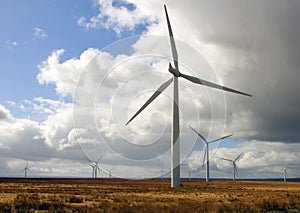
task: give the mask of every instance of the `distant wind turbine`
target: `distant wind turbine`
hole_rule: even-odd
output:
[[[24,172],[24,176],[26,179],[28,175],[28,171],[32,171],[29,169],[28,163],[28,159],[26,163],[26,164],[23,170]]]
[[[99,163],[102,158],[104,154],[102,154],[97,161],[94,161],[95,165],[95,178],[99,177],[98,176],[98,170],[100,175],[100,170]]]
[[[227,161],[232,162],[233,166],[233,180],[237,179],[236,178],[237,175],[238,177],[238,173],[237,169],[236,162],[242,155],[242,153],[241,153],[233,160],[225,158],[220,158]]]
[[[108,176],[111,180],[112,176],[112,172],[113,168],[111,168],[108,172]]]
[[[286,181],[288,172],[287,171],[287,162],[285,162],[285,167],[282,169],[284,173],[283,175],[283,179],[285,183]]]
[[[94,162],[90,163],[89,165],[92,169],[92,178],[95,178],[95,166]]]
[[[165,172],[165,170],[163,170],[163,167],[160,171],[160,179],[163,180]]]
[[[192,131],[193,131],[204,141],[205,145],[205,151],[202,164],[202,168],[203,168],[205,160],[205,156],[206,158],[206,181],[207,183],[210,179],[209,170],[209,144],[216,142],[221,140],[232,136],[233,134],[228,135],[215,140],[207,141],[208,140],[193,128],[190,126],[189,126]]]
[[[192,175],[192,171],[189,167],[187,168],[189,181],[191,181]]]
[[[97,178],[98,174],[98,170],[100,173],[99,163],[102,158],[103,158],[104,154],[102,154],[98,159],[97,161],[92,160],[87,156],[86,155],[87,160],[91,163],[89,165],[92,169],[92,178]]]
[[[211,82],[191,76],[181,73],[179,70],[178,56],[175,44],[175,42],[170,22],[168,14],[166,5],[164,5],[165,14],[166,16],[171,46],[173,59],[175,68],[169,62],[169,71],[173,76],[173,77],[161,85],[154,93],[146,102],[129,120],[126,124],[127,125],[140,113],[155,99],[173,82],[173,117],[171,139],[171,187],[181,187],[180,178],[180,136],[179,138],[180,133],[179,128],[180,128],[179,121],[179,103],[178,98],[179,100],[178,87],[178,78],[181,77],[185,79],[194,83],[230,92],[236,93],[241,95],[252,96],[252,95]]]

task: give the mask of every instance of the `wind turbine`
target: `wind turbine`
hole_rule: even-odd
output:
[[[112,176],[112,172],[113,168],[111,168],[108,172],[108,176],[111,180]]]
[[[27,178],[28,171],[31,171],[28,166],[28,160],[27,160],[26,164],[23,170],[24,172],[24,177]]]
[[[87,155],[86,157],[89,162],[90,162],[89,166],[92,167],[92,178],[97,178],[98,174],[98,169],[100,173],[99,163],[102,158],[104,154],[102,154],[98,159],[97,161],[91,160]]]
[[[188,166],[187,172],[188,170],[189,181],[191,181],[191,180],[192,176],[191,178],[192,172],[191,170]]]
[[[242,92],[214,83],[191,76],[181,73],[179,70],[178,56],[175,44],[175,42],[170,22],[168,14],[166,5],[164,5],[165,14],[166,16],[171,46],[173,59],[175,68],[169,62],[169,67],[168,71],[173,75],[171,79],[162,84],[146,102],[129,120],[126,124],[127,125],[140,113],[156,98],[173,82],[173,102],[172,106],[173,110],[173,115],[171,139],[171,187],[181,187],[180,178],[180,139],[179,134],[180,136],[179,125],[179,104],[178,97],[179,99],[178,88],[178,78],[181,77],[185,79],[194,83],[226,91],[248,96],[252,97],[252,95]]]
[[[104,154],[102,154],[97,161],[94,161],[95,165],[95,178],[97,178],[98,174],[98,170],[100,174],[100,172],[99,163],[102,158]]]
[[[88,165],[92,167],[92,178],[95,178],[95,165],[93,161],[91,164]]]
[[[283,178],[284,182],[286,182],[287,174],[288,174],[287,169],[287,161],[285,164],[285,167],[282,169],[284,173]]]
[[[163,167],[160,171],[160,179],[163,180],[165,172],[165,170],[163,170]]]
[[[206,156],[206,182],[209,182],[210,177],[209,174],[209,144],[213,143],[218,141],[232,136],[233,134],[222,137],[221,138],[209,141],[193,128],[190,126],[189,126],[191,130],[195,132],[204,142],[205,144],[205,151],[202,164],[202,169],[204,165],[205,158]]]
[[[237,165],[236,167],[236,162],[242,155],[242,153],[241,153],[233,160],[224,158],[220,158],[227,161],[232,162],[233,166],[233,180],[235,180],[237,174],[238,177]]]

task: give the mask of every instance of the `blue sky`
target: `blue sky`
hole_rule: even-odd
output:
[[[81,16],[89,16],[95,14],[97,10],[91,1],[60,1],[20,1],[5,1],[1,2],[1,14],[0,25],[2,30],[1,35],[1,64],[3,65],[1,83],[1,91],[6,91],[1,94],[1,102],[8,100],[20,101],[40,96],[52,98],[57,97],[53,91],[53,87],[44,86],[40,86],[36,80],[36,76],[38,72],[37,65],[46,58],[53,50],[62,48],[66,50],[65,54],[60,58],[63,60],[69,58],[76,57],[84,50],[89,47],[94,47],[100,49],[114,41],[115,37],[115,33],[110,30],[86,30],[85,28],[78,26],[77,21]],[[46,37],[36,36],[34,35],[35,28],[43,29]]]
[[[182,156],[197,176],[204,177],[198,161],[203,157],[203,144],[199,144],[199,140],[185,125],[191,125],[211,139],[233,133],[233,137],[211,147],[212,157],[212,175],[217,177],[230,176],[226,162],[219,161],[221,157],[233,158],[241,152],[245,153],[239,161],[243,177],[272,177],[281,175],[280,169],[286,160],[295,168],[300,162],[299,112],[300,96],[293,91],[298,91],[299,65],[298,37],[300,30],[297,22],[299,14],[299,3],[292,1],[286,3],[279,1],[242,1],[237,4],[232,1],[171,1],[163,2],[159,0],[142,3],[136,0],[112,1],[51,0],[47,1],[30,0],[10,1],[0,2],[0,61],[1,67],[0,90],[0,154],[1,158],[0,175],[22,176],[18,172],[28,158],[33,168],[33,176],[86,176],[90,174],[87,158],[96,159],[101,153],[105,153],[102,170],[109,170],[112,166],[119,177],[137,177],[140,173],[127,173],[131,169],[142,171],[148,176],[157,176],[162,166],[169,167],[168,153],[170,116],[169,98],[171,93],[170,88],[160,97],[154,106],[147,111],[128,128],[123,125],[129,117],[159,85],[170,77],[166,70],[171,54],[163,8],[163,3],[167,4],[179,54],[180,68],[187,73],[253,94],[251,99],[199,87],[181,80],[182,132]],[[164,154],[148,161],[137,162],[133,159],[143,159],[143,155],[135,152],[142,150],[133,146],[132,150],[121,142],[125,140],[142,145],[152,142],[155,138],[161,150],[167,149]],[[292,177],[300,176],[294,168],[289,173]],[[142,154],[154,154],[150,147]],[[72,102],[77,103],[74,112]]]

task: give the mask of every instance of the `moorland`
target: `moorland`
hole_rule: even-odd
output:
[[[18,178],[2,178],[0,181],[0,208],[1,212],[300,212],[300,182],[252,181],[244,181],[214,180],[208,183],[203,180],[182,180],[183,187],[179,188],[171,188],[169,179],[132,180],[116,179],[82,179],[30,178],[26,179]]]

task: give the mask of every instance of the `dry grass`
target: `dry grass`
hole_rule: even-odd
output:
[[[203,181],[183,181],[184,187],[175,189],[170,188],[170,180],[110,180],[100,179],[96,180],[86,179],[30,179],[26,180],[22,179],[2,179],[0,182],[0,209],[3,212],[266,212],[270,211],[274,212],[300,212],[300,183],[266,182],[234,181],[214,181],[207,183]]]

